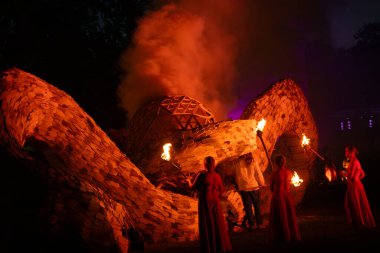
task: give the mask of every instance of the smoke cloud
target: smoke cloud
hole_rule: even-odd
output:
[[[214,115],[218,119],[225,119],[229,110],[234,106],[235,98],[233,87],[233,81],[236,75],[235,62],[237,51],[236,38],[228,26],[222,24],[230,15],[228,6],[220,1],[214,1],[215,6],[211,6],[212,0],[202,4],[202,1],[192,1],[168,4],[142,18],[135,33],[133,44],[122,57],[122,65],[126,73],[118,91],[124,108],[128,110],[129,114],[133,115],[137,109],[145,103],[155,98],[165,95],[186,95],[195,99],[205,105]]]
[[[222,120],[232,115],[231,110],[238,108],[235,118],[239,117],[242,110],[247,104],[271,84],[283,78],[293,78],[304,89],[306,96],[312,78],[309,74],[316,72],[314,64],[310,59],[316,56],[320,59],[320,48],[330,43],[330,39],[326,14],[326,1],[322,0],[299,1],[295,0],[280,1],[276,0],[261,1],[247,0],[184,0],[166,4],[149,13],[140,20],[131,45],[122,56],[121,63],[125,74],[119,87],[118,93],[123,106],[131,116],[145,103],[163,95],[187,95],[204,104],[215,116],[217,120]],[[311,93],[321,89],[314,88]],[[322,60],[317,64],[323,65]]]

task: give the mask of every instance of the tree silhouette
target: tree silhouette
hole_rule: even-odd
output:
[[[363,25],[359,30],[354,36],[357,42],[357,46],[361,46],[379,48],[380,46],[380,23],[370,23]]]
[[[85,0],[81,1],[71,0],[57,0],[53,1],[43,0],[14,0],[0,2],[0,29],[2,33],[0,37],[0,71],[15,66],[38,76],[68,93],[104,128],[120,128],[126,125],[126,112],[119,108],[116,93],[118,82],[118,63],[121,53],[127,48],[135,28],[137,19],[143,15],[150,1],[134,0]]]

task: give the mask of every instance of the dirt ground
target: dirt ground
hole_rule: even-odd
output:
[[[290,245],[279,247],[274,247],[266,242],[267,229],[263,228],[259,230],[230,233],[233,252],[237,253],[250,252],[260,253],[263,252],[364,252],[379,252],[380,248],[380,230],[379,226],[372,229],[357,230],[347,224],[344,209],[344,199],[345,185],[336,185],[334,186],[318,186],[305,195],[305,200],[297,209],[298,222],[302,241],[296,245]],[[145,252],[150,253],[171,252],[190,253],[199,252],[199,241],[191,242],[148,244],[145,245]],[[380,224],[380,213],[378,208],[374,207],[372,209],[376,223]],[[369,194],[370,203],[376,202],[378,197],[373,194]]]
[[[263,229],[250,232],[234,232],[230,234],[233,249],[233,253],[246,252],[264,253],[268,252],[380,252],[380,189],[378,181],[380,177],[380,161],[365,167],[368,171],[367,175],[363,181],[378,227],[370,230],[355,230],[346,223],[344,208],[344,197],[346,188],[346,184],[331,184],[313,185],[307,188],[303,201],[297,208],[297,213],[302,241],[297,245],[280,248],[274,248],[266,242],[267,229]],[[15,159],[11,159],[2,156],[0,151],[0,160],[3,158],[3,180],[0,186],[0,197],[1,201],[0,210],[0,252],[55,252],[87,252],[76,238],[65,238],[55,244],[48,241],[49,237],[43,229],[46,219],[39,214],[40,207],[44,204],[47,187],[41,178],[24,167]],[[190,253],[199,252],[198,241],[193,242],[145,244],[145,253],[171,253],[169,252]]]

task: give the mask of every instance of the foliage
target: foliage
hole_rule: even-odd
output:
[[[380,23],[368,23],[361,27],[357,33],[354,36],[357,42],[357,46],[361,46],[374,47],[380,48]]]
[[[38,76],[68,93],[104,128],[120,128],[126,124],[126,112],[119,108],[116,93],[118,82],[118,63],[121,53],[127,48],[136,25],[136,21],[146,10],[149,1],[133,0],[85,0],[81,1],[71,0],[57,0],[53,1],[45,0],[15,0],[0,2],[0,29],[2,33],[0,37],[0,71],[15,66]]]

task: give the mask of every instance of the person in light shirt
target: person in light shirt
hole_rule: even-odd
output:
[[[254,161],[252,153],[249,153],[242,156],[237,167],[236,172],[235,179],[238,190],[241,196],[247,221],[249,226],[249,230],[253,230],[256,224],[256,228],[260,228],[263,223],[261,212],[260,199],[260,187],[265,186],[265,181],[262,172],[258,166],[256,161]],[[254,210],[253,214],[252,206]]]

